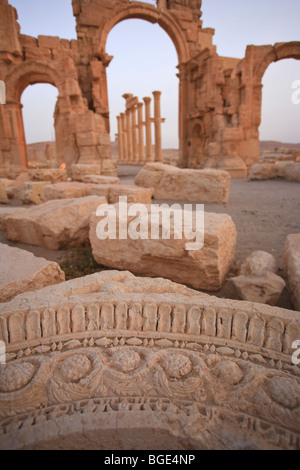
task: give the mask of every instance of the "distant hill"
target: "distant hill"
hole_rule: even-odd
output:
[[[55,157],[55,142],[38,142],[38,143],[27,144],[28,156],[28,161],[37,162],[45,162],[50,159],[47,153],[52,152],[52,156]],[[261,152],[285,149],[291,149],[292,151],[299,150],[300,152],[300,143],[297,144],[293,143],[288,143],[277,141],[260,141],[260,150]],[[163,157],[167,160],[174,161],[178,158],[179,154],[179,149],[163,149]],[[114,159],[118,159],[118,141],[111,142],[112,158]],[[47,146],[48,146],[48,150],[46,151]]]
[[[260,144],[260,148],[261,152],[267,151],[271,151],[277,149],[285,149],[300,150],[300,143],[297,144],[293,143],[287,143],[276,141],[261,141]]]
[[[28,144],[27,147],[27,157],[29,162],[40,163],[45,163],[55,157],[56,150],[55,146],[55,142],[39,142],[37,143]]]

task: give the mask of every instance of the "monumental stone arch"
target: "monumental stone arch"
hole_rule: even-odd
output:
[[[185,72],[185,66],[193,55],[208,45],[212,48],[212,39],[213,29],[202,29],[202,23],[199,19],[201,15],[200,7],[203,1],[174,1],[158,0],[156,6],[148,3],[125,0],[113,0],[108,3],[101,0],[95,0],[88,2],[83,2],[79,0],[73,0],[73,10],[77,20],[77,27],[79,47],[80,52],[85,56],[83,62],[87,63],[90,57],[85,49],[86,40],[90,40],[94,47],[94,57],[90,63],[90,71],[86,70],[86,74],[92,73],[92,86],[90,90],[86,90],[88,102],[93,101],[95,107],[106,119],[106,126],[109,131],[108,112],[108,102],[106,80],[106,69],[112,58],[107,54],[106,45],[108,35],[115,25],[127,19],[140,19],[159,24],[169,36],[175,47],[178,55],[179,83],[179,139],[180,155],[187,154],[188,116],[187,98],[188,88],[187,78]]]

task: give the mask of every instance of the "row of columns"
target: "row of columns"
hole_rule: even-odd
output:
[[[153,91],[154,101],[154,118],[151,118],[151,97],[147,97],[143,98],[144,103],[139,101],[137,97],[135,97],[131,94],[124,94],[123,97],[126,101],[126,110],[117,117],[118,127],[119,163],[143,164],[146,162],[162,162],[162,148],[161,125],[166,119],[161,118],[160,91]],[[153,155],[152,138],[152,123],[154,123],[155,134],[155,156]],[[144,105],[145,107],[145,120],[144,117]],[[145,141],[144,137],[146,137],[146,148]]]

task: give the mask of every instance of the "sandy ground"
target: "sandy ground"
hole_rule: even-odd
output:
[[[235,275],[237,267],[245,257],[255,250],[261,250],[269,252],[275,256],[280,269],[279,274],[282,275],[282,261],[284,245],[287,234],[300,233],[300,183],[280,180],[258,181],[232,180],[229,200],[227,204],[220,204],[212,203],[204,205],[207,212],[226,213],[231,216],[236,225],[237,231],[236,264],[230,275]],[[36,255],[53,261],[62,262],[66,256],[67,250],[52,251],[45,248],[6,241],[3,232],[0,232],[0,242],[28,250]],[[119,176],[123,184],[134,184],[134,179],[141,166],[119,166]],[[285,289],[277,305],[287,308],[292,308],[288,293]],[[213,295],[223,297],[223,289]],[[172,204],[172,201],[155,201],[156,203],[165,202]]]

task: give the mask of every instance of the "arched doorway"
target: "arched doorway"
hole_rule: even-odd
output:
[[[111,141],[117,132],[117,125],[116,116],[125,109],[125,102],[121,95],[128,92],[133,93],[142,102],[144,97],[148,96],[152,97],[152,92],[159,89],[162,93],[161,99],[162,105],[162,115],[166,120],[162,128],[162,142],[163,148],[178,149],[178,79],[176,75],[176,67],[178,63],[178,58],[173,44],[168,35],[156,24],[152,24],[146,21],[130,19],[117,24],[109,34],[106,47],[107,51],[114,57],[107,71],[110,118]],[[156,50],[160,50],[159,55]]]
[[[26,146],[28,163],[29,167],[44,165],[52,165],[56,163],[55,135],[54,118],[54,112],[58,96],[58,92],[56,88],[51,85],[45,84],[36,84],[26,88],[23,93],[21,99],[23,119],[25,134]]]
[[[52,85],[58,89],[60,95],[62,92],[62,85],[56,72],[53,68],[44,64],[32,61],[17,65],[10,74],[6,77],[7,93],[6,115],[10,126],[9,130],[10,134],[11,153],[12,157],[11,163],[17,165],[21,164],[22,168],[27,168],[28,161],[27,158],[26,141],[22,111],[21,97],[24,91],[28,86],[40,83],[44,84],[46,83]]]
[[[262,120],[263,77],[269,66],[274,62],[276,63],[285,59],[300,59],[300,42],[278,43],[273,46],[247,46],[245,59],[243,59],[243,72],[240,76],[240,84],[245,86],[240,86],[240,96],[239,100],[240,104],[239,117],[241,125],[243,128],[245,140],[242,144],[242,157],[248,166],[250,166],[258,161],[260,153],[259,142],[259,130]],[[291,77],[291,82],[289,86],[290,96],[287,100],[291,101],[293,91],[292,87],[293,77]],[[246,74],[247,69],[250,73],[250,76]],[[276,95],[272,99],[277,100]]]
[[[186,32],[182,29],[182,25],[172,16],[169,13],[166,6],[163,8],[156,8],[155,4],[151,4],[140,2],[135,2],[125,5],[120,3],[116,9],[103,19],[102,23],[99,26],[93,42],[97,44],[95,55],[98,61],[94,66],[96,79],[92,85],[92,93],[95,110],[107,118],[107,128],[109,131],[109,113],[106,70],[112,58],[108,53],[107,46],[107,39],[110,32],[116,25],[128,19],[141,19],[153,24],[158,24],[170,38],[177,52],[179,74],[175,74],[179,77],[179,103],[178,110],[179,150],[180,156],[187,153],[187,140],[186,142],[188,120],[187,115],[187,79],[185,71],[185,65],[188,61],[190,57],[189,43],[186,37]]]
[[[262,93],[262,118],[259,130],[260,134],[260,140],[267,141],[273,141],[289,143],[300,143],[300,137],[299,125],[300,121],[300,106],[293,102],[293,94],[295,90],[292,85],[296,79],[300,79],[300,61],[289,59],[285,59],[278,62],[270,64],[264,74],[262,81],[263,86]]]

